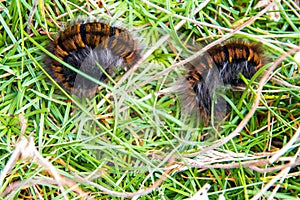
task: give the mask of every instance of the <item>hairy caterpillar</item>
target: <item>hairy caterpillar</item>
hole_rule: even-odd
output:
[[[217,118],[225,112],[226,108],[226,101],[219,96],[214,94],[220,85],[238,86],[244,83],[240,78],[240,73],[246,78],[250,80],[260,67],[266,64],[266,61],[262,47],[259,43],[252,42],[252,43],[239,39],[232,39],[222,44],[215,46],[199,57],[186,65],[185,86],[185,96],[182,103],[185,110],[188,110],[188,113],[199,115],[203,122],[207,124],[210,119],[212,114]]]
[[[112,26],[106,23],[95,21],[79,21],[77,20],[63,31],[59,33],[57,37],[48,46],[48,51],[55,55],[59,59],[67,63],[99,81],[105,81],[107,77],[104,72],[104,71],[109,75],[114,75],[114,73],[124,69],[120,69],[121,66],[128,67],[132,66],[140,58],[140,51],[138,44],[129,31],[121,28]],[[70,92],[82,92],[96,89],[97,85],[93,82],[78,74],[74,71],[65,66],[56,60],[47,56],[46,61],[47,71],[62,87]],[[102,71],[100,68],[101,65]]]

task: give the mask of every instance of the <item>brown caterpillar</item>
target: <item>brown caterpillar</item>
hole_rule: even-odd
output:
[[[77,21],[69,26],[63,31],[59,33],[57,37],[50,43],[47,49],[58,58],[99,81],[105,81],[107,77],[103,71],[104,69],[111,77],[116,71],[125,70],[119,68],[122,66],[129,67],[135,64],[140,57],[140,50],[137,42],[127,30],[109,25],[109,24],[97,21],[90,22],[84,21],[79,22]],[[46,57],[47,71],[62,87],[70,92],[80,92],[92,90],[96,89],[96,84],[48,56]],[[102,70],[98,67],[101,66]]]
[[[264,51],[259,43],[252,43],[239,39],[234,39],[226,42],[224,44],[215,46],[202,55],[185,66],[187,72],[185,76],[185,97],[183,100],[183,109],[188,110],[188,113],[199,115],[203,122],[207,124],[211,118],[212,110],[212,106],[214,106],[214,111],[213,115],[218,119],[220,115],[222,115],[226,109],[226,103],[224,99],[218,95],[214,96],[214,92],[222,85],[238,86],[243,84],[243,82],[240,78],[240,73],[246,78],[250,80],[260,67],[266,64],[266,60],[264,57]]]

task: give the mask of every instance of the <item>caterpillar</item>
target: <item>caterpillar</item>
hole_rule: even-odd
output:
[[[186,71],[184,84],[185,86],[185,96],[182,103],[185,110],[190,114],[192,113],[200,116],[202,122],[206,124],[210,121],[212,114],[218,119],[223,116],[227,104],[224,99],[217,95],[215,95],[216,90],[218,90],[220,85],[239,86],[243,84],[243,82],[240,78],[239,74],[241,73],[246,79],[251,79],[258,69],[265,65],[266,61],[263,49],[259,43],[251,42],[251,43],[241,39],[232,39],[222,44],[220,44],[211,48],[205,53],[185,66]]]
[[[121,28],[112,26],[104,22],[83,20],[77,20],[61,32],[58,35],[53,41],[49,43],[47,50],[56,56],[56,57],[95,79],[101,81],[106,81],[107,78],[106,73],[111,76],[120,71],[120,67],[125,66],[123,70],[135,64],[140,57],[140,49],[137,42],[133,37],[129,31]],[[93,82],[75,72],[49,56],[47,56],[45,60],[47,66],[46,70],[51,76],[57,82],[65,89],[70,92],[81,93],[90,91],[95,89],[97,85]]]

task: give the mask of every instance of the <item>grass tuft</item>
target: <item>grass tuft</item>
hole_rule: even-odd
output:
[[[25,1],[0,1],[0,171],[0,197],[27,199],[71,199],[75,198],[118,199],[132,198],[147,199],[185,199],[198,196],[197,192],[207,183],[211,186],[202,198],[216,199],[223,195],[225,199],[300,199],[299,159],[300,111],[300,65],[294,53],[300,52],[300,7],[299,2],[288,0],[273,3],[275,9],[253,8],[259,1],[168,1],[164,2],[143,0],[129,1]],[[115,82],[99,83],[99,90],[91,99],[83,100],[64,91],[45,71],[44,57],[46,44],[61,30],[79,16],[110,19],[113,24],[126,24],[141,42],[145,59],[137,68],[115,78]],[[246,84],[242,89],[228,89],[224,97],[230,110],[223,121],[214,126],[191,127],[182,120],[182,113],[175,87],[183,73],[183,66],[173,66],[192,55],[185,48],[189,46],[207,46],[213,41],[227,36],[262,42],[269,61],[251,80],[243,79]],[[262,94],[258,95],[259,82],[263,76],[268,79],[262,88]],[[252,109],[256,110],[247,123],[242,124]],[[265,72],[277,63],[270,75]],[[238,136],[230,136],[242,126]],[[279,16],[278,22],[274,20],[274,13]],[[255,99],[259,97],[259,104],[255,107]],[[263,14],[251,22],[262,10]],[[232,33],[247,23],[246,27]]]

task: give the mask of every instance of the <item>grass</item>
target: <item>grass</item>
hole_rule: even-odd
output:
[[[294,52],[283,59],[276,67],[270,79],[264,84],[259,105],[250,120],[243,125],[239,135],[207,152],[200,153],[219,139],[230,137],[233,132],[247,116],[254,104],[260,79],[271,66],[271,62],[256,74],[259,79],[247,80],[247,91],[229,92],[225,98],[231,109],[225,120],[216,126],[194,127],[188,126],[182,118],[179,100],[173,89],[183,72],[182,67],[170,67],[182,60],[178,59],[185,41],[190,45],[194,39],[204,46],[224,37],[250,20],[263,9],[253,9],[258,1],[209,1],[197,14],[193,14],[202,3],[197,1],[165,1],[107,1],[99,7],[94,1],[16,1],[0,1],[0,93],[0,163],[1,175],[0,196],[7,199],[59,199],[63,198],[70,199],[93,197],[97,199],[123,199],[131,192],[136,192],[143,188],[151,188],[154,183],[155,189],[135,194],[140,199],[186,199],[192,197],[208,182],[211,187],[207,193],[208,199],[217,199],[221,194],[227,199],[258,199],[257,194],[266,189],[261,199],[269,199],[272,194],[275,199],[296,199],[300,197],[299,160],[299,141],[292,136],[299,134],[300,120],[300,88],[299,63]],[[126,24],[137,36],[144,48],[143,55],[149,55],[137,69],[116,78],[117,86],[114,82],[100,83],[102,89],[90,100],[84,101],[63,91],[44,70],[43,58],[49,39],[78,16],[88,15],[100,18],[109,18],[112,23]],[[278,22],[271,20],[269,15],[275,11],[266,11],[257,19],[243,28],[234,36],[262,42],[271,61],[275,61],[280,57],[294,48],[299,53],[300,35],[300,16],[299,4],[288,0],[278,3],[280,18]],[[33,138],[34,148],[19,145],[24,135],[26,140]],[[13,164],[9,162],[20,148],[21,149]],[[189,20],[178,29],[177,25],[185,19]],[[279,155],[275,162],[269,162],[274,155]],[[207,140],[202,141],[205,135],[209,136]],[[170,38],[162,41],[169,34]]]

